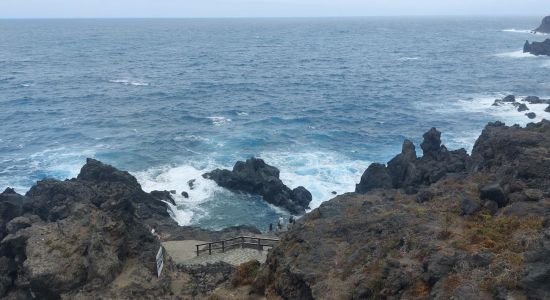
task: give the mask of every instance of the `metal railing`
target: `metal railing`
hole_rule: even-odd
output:
[[[227,250],[238,248],[252,248],[263,252],[264,246],[269,248],[273,247],[275,243],[279,241],[279,239],[244,236],[218,241],[200,244],[196,244],[196,253],[198,257],[201,252],[208,252],[209,256],[214,251],[220,250],[223,254]]]

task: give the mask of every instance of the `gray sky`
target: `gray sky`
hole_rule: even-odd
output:
[[[346,16],[414,15],[539,15],[550,14],[550,0],[545,0],[0,0],[0,18],[43,18],[58,17],[69,18],[92,17],[283,17]]]

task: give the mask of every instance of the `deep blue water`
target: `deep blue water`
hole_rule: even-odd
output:
[[[130,171],[137,176],[145,189],[189,190],[187,180],[197,179],[197,186],[188,200],[179,197],[175,215],[182,224],[196,224],[215,228],[238,224],[254,224],[264,228],[282,212],[267,205],[256,197],[234,194],[200,178],[200,174],[216,167],[231,167],[235,161],[255,155],[280,168],[283,180],[292,187],[303,184],[314,193],[313,207],[332,197],[331,192],[352,191],[362,172],[373,161],[386,161],[399,151],[404,137],[420,142],[423,132],[434,126],[442,131],[444,143],[450,148],[471,147],[485,123],[496,120],[525,124],[529,119],[510,108],[491,108],[492,100],[504,94],[550,96],[550,59],[521,54],[525,39],[542,40],[548,37],[521,31],[537,27],[540,17],[511,17],[395,18],[307,19],[133,20],[0,20],[0,188],[11,186],[24,193],[35,181],[46,177],[65,178],[75,176],[87,157],[93,157]],[[541,107],[532,107],[540,119],[546,115]]]

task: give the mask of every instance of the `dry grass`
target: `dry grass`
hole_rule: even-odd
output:
[[[233,276],[231,282],[234,287],[252,284],[257,276],[260,267],[260,263],[255,260],[241,264],[237,267]]]

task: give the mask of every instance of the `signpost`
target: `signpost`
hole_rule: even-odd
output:
[[[164,261],[163,247],[161,246],[156,256],[157,274],[158,277],[160,277],[164,265]]]

